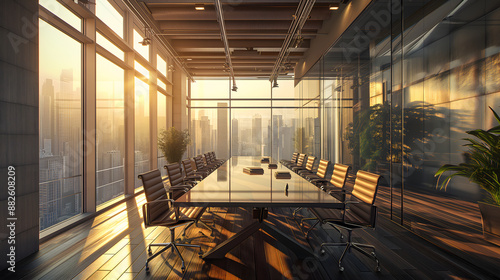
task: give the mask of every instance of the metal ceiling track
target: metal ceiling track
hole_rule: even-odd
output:
[[[220,28],[221,35],[221,39],[223,42],[225,51],[226,63],[227,67],[229,71],[229,74],[233,82],[233,86],[232,90],[235,91],[237,90],[235,79],[234,71],[231,59],[231,53],[229,48],[227,36],[224,19],[222,7],[221,2],[220,0],[214,0],[215,4],[215,9],[217,16],[217,20],[219,24]]]
[[[178,60],[179,56],[178,54],[168,41],[158,35],[162,33],[156,26],[151,19],[146,19],[142,14],[148,14],[143,11],[139,11],[139,8],[134,5],[131,0],[124,0],[123,2],[132,10],[134,11],[133,15],[141,21],[144,25],[146,27],[150,29],[152,34],[157,38],[157,41],[161,43],[168,54],[174,61],[174,63],[178,65],[191,81],[195,81],[193,77],[185,67],[182,61]]]
[[[307,20],[316,1],[314,0],[301,0],[299,3],[291,24],[289,28],[285,39],[279,53],[270,76],[269,80],[272,82],[278,78],[280,71],[290,52],[290,49],[293,43],[299,39],[300,39],[300,33],[304,25]]]

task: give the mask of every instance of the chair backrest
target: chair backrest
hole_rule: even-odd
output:
[[[325,178],[329,163],[329,161],[324,159],[321,159],[319,163],[318,168],[316,174],[318,176],[321,178]]]
[[[205,161],[208,165],[209,164],[213,163],[213,160],[211,156],[210,152],[204,154]]]
[[[183,160],[182,163],[186,176],[190,176],[195,174],[195,172],[192,166],[192,162],[190,158]]]
[[[157,169],[139,175],[138,177],[142,180],[145,195],[147,202],[164,199],[168,198],[167,193],[163,184],[161,172]],[[149,221],[155,220],[158,216],[168,210],[170,206],[169,203],[155,203],[150,205],[148,211],[148,217],[144,216],[144,220],[146,225],[148,225]]]
[[[305,160],[306,154],[300,154],[298,157],[297,164],[295,165],[299,166],[303,166],[304,160]]]
[[[345,165],[336,163],[334,166],[334,169],[331,178],[330,183],[334,186],[338,188],[342,188],[344,187],[350,166]]]
[[[361,170],[357,172],[355,183],[352,193],[351,200],[357,201],[359,203],[351,204],[350,203],[349,210],[353,214],[357,216],[357,220],[359,220],[372,227],[375,227],[377,209],[374,204],[379,184],[380,179],[380,175],[375,174]]]
[[[205,167],[205,163],[204,163],[201,155],[199,155],[193,158],[195,162],[196,168],[198,170],[200,170],[204,168]]]
[[[180,163],[173,163],[164,166],[167,171],[168,178],[171,186],[174,186],[183,184],[183,177],[181,167],[179,164]]]
[[[292,155],[291,161],[292,163],[296,163],[296,162],[298,158],[299,153],[298,152],[294,152]]]
[[[316,157],[313,156],[309,156],[307,159],[306,165],[306,169],[310,171],[312,171]]]

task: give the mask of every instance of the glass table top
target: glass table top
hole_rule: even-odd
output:
[[[200,206],[229,207],[233,206],[262,207],[285,207],[289,206],[304,207],[326,207],[337,208],[342,206],[342,202],[329,195],[276,161],[270,160],[271,163],[277,163],[277,169],[268,169],[268,163],[262,164],[260,162],[261,157],[237,156],[231,158],[211,174],[204,179],[188,192],[176,200],[175,206]],[[243,172],[244,167],[262,167],[265,172],[261,175],[250,175]],[[276,179],[274,175],[275,171],[288,171],[291,175],[291,179]],[[288,191],[285,190],[288,184]]]

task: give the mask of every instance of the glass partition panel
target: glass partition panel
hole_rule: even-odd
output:
[[[161,132],[162,131],[167,129],[167,100],[166,96],[159,92],[157,92],[157,131],[159,136]],[[165,168],[163,168],[167,163],[162,151],[158,148],[157,155],[157,166],[160,171],[161,171],[162,175],[163,176],[167,176]]]

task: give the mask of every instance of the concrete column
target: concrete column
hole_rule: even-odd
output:
[[[38,0],[15,1],[11,0],[2,0],[0,4],[0,11],[4,11],[0,17],[0,81],[0,183],[1,188],[0,197],[0,271],[11,266],[6,262],[10,257],[6,256],[11,253],[11,246],[15,246],[14,250],[16,262],[39,250],[39,142],[38,138],[39,126],[38,53]],[[8,205],[9,197],[15,197],[15,208],[14,215],[9,215]],[[8,193],[8,181],[16,182],[11,188],[15,193]],[[15,223],[12,233],[6,225],[11,223]],[[15,244],[8,242],[11,234],[15,237]],[[14,168],[10,175],[8,173],[9,167]],[[7,218],[17,218],[8,222]]]

